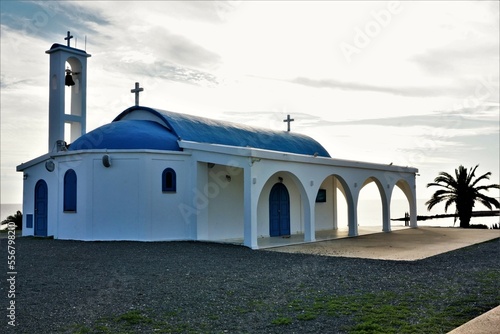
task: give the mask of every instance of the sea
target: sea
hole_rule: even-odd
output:
[[[382,207],[380,199],[361,199],[358,205],[358,220],[359,226],[381,226],[382,216]],[[409,212],[408,202],[403,199],[393,199],[391,206],[391,219],[404,218],[405,212]],[[459,225],[459,220],[455,224],[453,218],[441,218],[439,219],[432,219],[417,222],[419,226],[451,227]],[[22,204],[0,204],[0,222],[8,217],[7,216],[15,214],[18,210],[22,212]],[[491,217],[473,217],[470,224],[484,224],[490,227],[494,224],[500,224],[500,216],[495,216]],[[339,227],[344,225],[347,226],[347,207],[344,201],[339,200],[338,205],[338,221]],[[434,209],[430,212],[426,210],[425,199],[421,200],[417,200],[417,211],[418,215],[430,215],[443,214],[445,210]],[[393,226],[404,226],[404,222],[394,221],[390,224]],[[447,213],[455,213],[452,207]]]

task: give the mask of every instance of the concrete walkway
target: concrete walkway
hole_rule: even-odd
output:
[[[448,334],[496,334],[500,333],[500,306],[499,306],[491,310],[453,330]]]
[[[345,237],[333,240],[271,248],[267,249],[273,251],[295,253],[306,253],[327,256],[334,256],[392,260],[414,261],[490,240],[500,237],[500,230],[427,227],[407,228],[387,233],[377,233],[364,235],[356,237]]]

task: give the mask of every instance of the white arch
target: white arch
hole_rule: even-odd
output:
[[[311,217],[311,211],[309,197],[305,189],[303,184],[300,180],[293,172],[281,170],[275,172],[267,178],[260,188],[257,200],[257,213],[258,235],[267,235],[265,232],[269,230],[269,212],[268,207],[270,190],[275,183],[282,182],[288,189],[290,196],[290,206],[292,211],[295,210],[295,215],[291,211],[291,217],[295,216],[295,220],[291,222],[291,233],[295,233],[304,232],[304,241],[314,241],[314,235],[311,237],[309,232],[313,221]],[[299,213],[297,219],[297,212]]]
[[[331,195],[332,193],[333,217],[333,229],[338,229],[337,220],[337,206],[336,189],[338,188],[342,193],[346,199],[347,209],[348,226],[349,230],[349,236],[353,236],[357,235],[357,216],[356,201],[350,186],[349,185],[348,181],[346,181],[342,175],[335,173],[325,176],[322,181],[318,183],[318,186],[314,189],[316,194],[323,183],[330,177],[331,177],[333,181],[332,190]],[[311,207],[314,207],[315,203],[315,195],[311,200]]]
[[[382,231],[387,232],[391,232],[390,217],[390,200],[391,192],[386,190],[386,188],[390,188],[390,186],[385,187],[382,183],[378,178],[374,176],[369,176],[371,177],[366,178],[360,190],[361,191],[364,187],[373,182],[374,182],[378,189],[382,206]]]

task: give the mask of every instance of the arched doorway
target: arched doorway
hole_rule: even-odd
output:
[[[290,200],[289,193],[286,187],[283,183],[276,183],[272,188],[270,193],[269,202],[270,236],[273,237],[277,236],[290,235]]]
[[[35,225],[34,236],[47,236],[48,231],[47,226],[48,190],[46,182],[43,180],[39,180],[35,187],[35,201],[34,205],[35,211]]]

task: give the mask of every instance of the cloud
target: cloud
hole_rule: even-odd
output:
[[[170,10],[175,12],[177,16],[181,16],[189,19],[214,22],[223,22],[229,19],[232,13],[240,7],[242,1],[228,0],[230,1],[176,1],[169,4]]]
[[[471,78],[458,79],[445,85],[436,85],[428,84],[424,86],[407,86],[399,85],[392,86],[376,85],[364,83],[344,81],[332,79],[315,79],[303,77],[299,77],[289,80],[289,82],[314,88],[321,88],[334,89],[346,91],[383,93],[408,97],[454,97],[463,98],[465,104],[467,99],[478,100],[489,100],[498,101],[499,76],[493,73],[487,75]]]
[[[481,75],[485,75],[492,71],[498,74],[499,53],[498,55],[499,46],[498,42],[494,43],[482,44],[476,43],[476,45],[465,47],[462,45],[467,41],[461,41],[462,43],[455,43],[455,45],[442,48],[431,49],[419,54],[413,56],[410,60],[426,72],[435,76],[449,76],[456,77],[457,73]]]
[[[0,88],[5,89],[13,89],[17,87],[26,85],[27,86],[32,86],[36,83],[32,80],[27,79],[19,80],[9,80],[9,78],[3,74],[2,74],[0,78]]]
[[[219,84],[217,77],[205,71],[201,71],[187,67],[173,65],[165,61],[156,61],[152,63],[146,63],[138,61],[134,61],[132,62],[120,62],[112,63],[109,68],[115,71],[138,77],[148,77],[155,80],[162,79],[196,85],[201,86],[214,86]]]
[[[410,115],[379,118],[366,119],[337,122],[322,122],[323,125],[370,125],[396,127],[415,127],[442,128],[450,130],[455,129],[483,129],[498,130],[498,106],[489,105],[475,108],[465,108],[453,111],[439,111],[431,114],[417,115]]]
[[[111,23],[99,12],[85,9],[74,2],[60,1],[33,1],[29,2],[5,1],[2,4],[2,12],[1,16],[3,25],[17,31],[22,34],[52,40],[57,36],[63,41],[63,37],[60,33],[69,30],[74,30],[83,36],[89,33],[96,32],[95,27],[103,27]]]
[[[353,82],[343,81],[331,79],[314,79],[302,77],[298,77],[289,81],[293,83],[316,88],[321,88],[336,89],[348,91],[375,92],[391,94],[412,97],[431,97],[447,95],[454,93],[462,92],[464,90],[454,87],[410,86],[405,87],[401,86],[395,87],[379,85],[375,85]]]
[[[189,38],[184,34],[175,34],[165,27],[164,21],[170,16],[183,15],[196,10],[201,12],[195,15],[201,15],[202,8],[215,6],[201,3],[195,4],[167,2],[149,2],[147,7],[139,6],[132,2],[66,2],[48,2],[31,6],[26,18],[19,16],[17,20],[24,21],[28,20],[31,14],[35,17],[41,16],[45,22],[39,22],[40,30],[44,30],[50,25],[50,34],[45,34],[44,38],[64,42],[62,32],[69,30],[78,40],[78,47],[83,49],[83,38],[88,35],[89,51],[96,50],[100,53],[104,53],[120,51],[125,58],[128,53],[140,52],[144,58],[149,53],[158,61],[166,61],[184,67],[199,69],[214,69],[221,63],[221,57],[216,53],[211,51]],[[185,8],[180,13],[173,11],[171,7]],[[9,20],[18,30],[22,23],[13,24],[14,20]]]
[[[153,40],[151,42],[152,48],[159,58],[167,59],[172,62],[177,64],[181,64],[188,67],[201,68],[213,68],[218,66],[221,62],[221,57],[217,54],[195,43],[183,36],[170,33],[169,31],[161,27],[155,27],[146,32],[147,35],[151,36]]]

